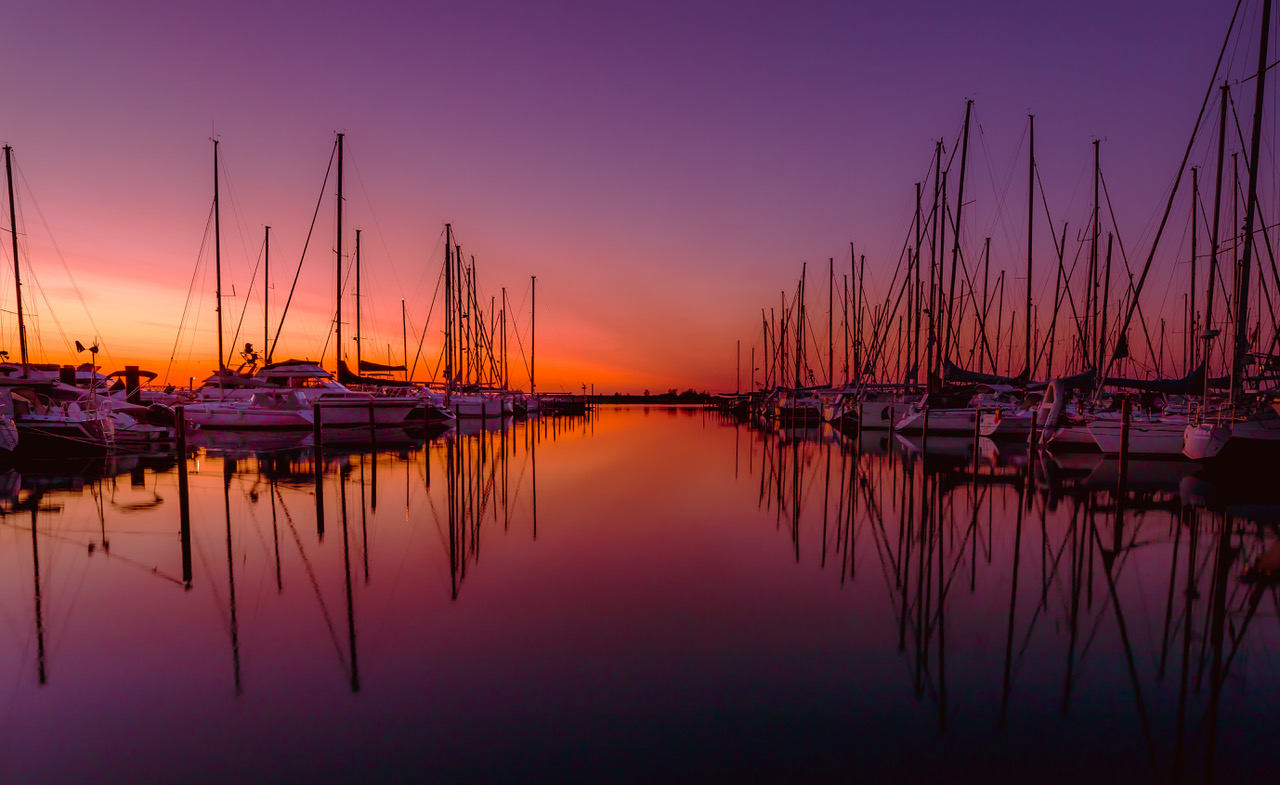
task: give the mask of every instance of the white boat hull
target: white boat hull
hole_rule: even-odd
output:
[[[303,430],[312,428],[312,414],[309,410],[285,411],[264,409],[248,406],[241,402],[191,404],[183,408],[184,417],[188,424],[204,429],[245,430]]]
[[[450,406],[456,417],[463,418],[496,418],[514,413],[514,407],[510,398],[485,396],[455,395],[450,400]]]
[[[1250,419],[1232,422],[1228,421],[1216,423],[1207,422],[1187,426],[1184,435],[1184,455],[1192,460],[1203,461],[1216,459],[1233,454],[1242,459],[1256,458],[1271,461],[1280,456],[1280,419],[1267,417],[1263,419]]]
[[[926,432],[930,435],[937,434],[973,435],[977,418],[977,410],[970,408],[947,409],[943,408],[917,410],[909,413],[900,421],[895,424],[895,430],[900,433],[919,434]]]
[[[1183,457],[1185,420],[1168,421],[1158,420],[1132,420],[1129,425],[1127,455]],[[1121,454],[1121,446],[1123,426],[1119,420],[1095,420],[1086,427],[1101,451],[1108,456]]]
[[[1069,424],[1058,428],[1047,428],[1043,430],[1039,441],[1042,446],[1049,449],[1084,450],[1099,450],[1099,445],[1086,424]]]
[[[909,407],[900,403],[889,401],[862,401],[857,404],[857,408],[860,426],[864,430],[892,430],[895,423]]]
[[[374,426],[400,426],[418,406],[417,401],[388,399],[329,401],[320,399],[320,423],[322,427],[357,427],[370,425],[371,415]]]

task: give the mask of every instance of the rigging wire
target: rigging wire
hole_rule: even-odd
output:
[[[277,329],[269,348],[265,347],[267,351],[266,358],[273,358],[289,307],[293,298],[309,244],[313,234],[320,209],[323,202],[329,176],[332,171],[333,165],[337,152],[337,141],[335,140],[328,166],[326,170],[313,216],[300,257],[298,265],[283,309],[281,313]]]

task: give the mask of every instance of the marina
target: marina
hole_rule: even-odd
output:
[[[1274,0],[1126,3],[604,3],[336,4],[102,4],[73,1],[6,9],[0,214],[0,784],[465,782],[1258,784],[1274,780],[1280,677],[1280,21]]]

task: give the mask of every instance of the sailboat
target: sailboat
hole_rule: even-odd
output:
[[[200,396],[195,402],[184,407],[184,416],[188,424],[199,428],[239,430],[301,430],[311,428],[312,413],[307,401],[295,392],[284,390],[266,390],[261,385],[250,388],[238,386],[243,378],[238,374],[229,374],[225,365],[221,313],[221,279],[218,147],[219,141],[214,139],[214,212],[216,291],[216,309],[218,316],[218,371],[202,387]],[[247,390],[249,395],[229,394],[233,390]]]
[[[1249,156],[1243,253],[1235,275],[1233,334],[1231,357],[1230,393],[1225,405],[1210,409],[1207,390],[1201,420],[1187,426],[1184,432],[1184,455],[1197,461],[1216,462],[1232,459],[1239,461],[1260,461],[1269,466],[1280,453],[1280,413],[1274,400],[1274,392],[1246,397],[1244,373],[1249,360],[1248,319],[1248,303],[1252,257],[1255,252],[1255,234],[1258,223],[1258,170],[1264,108],[1272,4],[1271,0],[1264,0],[1261,19],[1256,91]],[[1205,323],[1206,359],[1210,342],[1216,333],[1211,324],[1212,296],[1208,301]],[[1217,265],[1217,212],[1215,212],[1210,281],[1214,279],[1214,269]],[[1221,142],[1226,126],[1226,111],[1223,107],[1219,127],[1219,180],[1221,176],[1222,149]],[[1223,86],[1224,107],[1228,87]]]
[[[33,374],[29,358],[23,312],[18,240],[12,171],[12,148],[6,144],[4,148],[6,169],[15,282],[16,307],[21,364],[17,368],[7,367],[10,372],[0,377],[0,388],[3,392],[3,401],[0,405],[0,445],[10,441],[8,420],[18,435],[12,451],[24,457],[93,457],[105,455],[114,447],[114,424],[110,417],[98,410],[94,396],[90,396],[84,408],[75,400],[59,400],[56,391],[57,379]]]
[[[291,359],[266,365],[253,374],[253,381],[269,388],[295,390],[306,407],[319,406],[320,424],[325,427],[402,426],[422,405],[416,398],[386,397],[349,389],[315,361]],[[337,294],[335,327],[337,348],[335,366],[340,373],[342,360],[342,316],[341,312],[343,272],[343,146],[344,134],[338,132],[336,141],[337,155],[336,262]],[[241,396],[247,398],[253,395],[246,391]]]

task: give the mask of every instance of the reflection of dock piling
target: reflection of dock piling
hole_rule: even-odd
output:
[[[37,669],[38,683],[43,687],[47,682],[45,636],[43,620],[43,612],[40,577],[37,523],[40,500],[38,494],[30,500],[32,546],[35,618],[37,645]]]
[[[175,408],[177,439],[177,453],[182,561],[182,572],[184,589],[191,589],[193,580],[189,494],[187,467],[187,439],[184,407],[180,405]]]
[[[323,543],[325,515],[323,496],[323,470],[324,464],[322,443],[321,406],[317,402],[313,407],[313,465],[317,528],[318,540]]]
[[[346,483],[340,471],[338,477],[340,492],[340,501],[344,556],[345,591],[347,607],[348,633],[348,639],[350,663],[350,688],[353,693],[358,692],[360,688],[356,641],[356,632],[354,612],[348,527],[348,520],[346,498]]]

